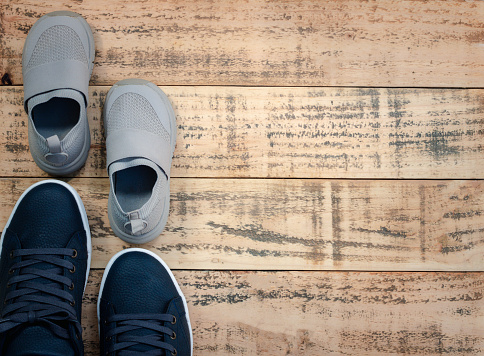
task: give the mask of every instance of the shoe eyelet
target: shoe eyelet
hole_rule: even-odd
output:
[[[8,282],[6,286],[8,288],[12,287],[10,286],[12,285]]]
[[[175,348],[171,353],[172,356],[176,356],[177,355],[177,351]]]
[[[172,325],[176,324],[177,321],[176,316],[173,316],[173,318],[171,322],[171,324],[174,324]]]
[[[106,336],[105,341],[111,341],[112,337],[107,337]]]
[[[173,340],[177,339],[176,338],[176,334],[174,331],[171,336],[170,334],[170,338]]]
[[[10,258],[13,259],[14,257],[13,251],[11,251],[10,254]]]
[[[70,286],[68,288],[69,290],[73,290],[74,288],[74,283],[72,282]]]
[[[73,253],[71,257],[74,258],[76,258],[78,254],[76,249],[73,249]]]
[[[71,273],[74,273],[76,269],[74,264],[72,269],[69,269],[70,274]]]
[[[73,301],[69,303],[71,306],[75,306],[75,301]]]
[[[107,325],[107,320],[104,320],[104,324]]]
[[[11,274],[15,273],[15,269],[9,269],[8,273]]]

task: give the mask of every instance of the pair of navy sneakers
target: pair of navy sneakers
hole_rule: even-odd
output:
[[[91,257],[91,238],[87,215],[80,197],[70,185],[58,180],[46,180],[34,184],[25,191],[16,204],[1,236],[0,273],[0,308],[2,317],[0,321],[0,354],[22,356],[42,355],[55,356],[83,355],[81,319],[82,300],[89,273]],[[148,250],[132,248],[119,252],[109,261],[102,279],[97,306],[101,351],[101,355],[192,355],[192,334],[186,301],[173,275],[161,258]]]
[[[81,319],[82,300],[89,273],[91,257],[91,240],[88,220],[82,201],[74,189],[62,181],[48,180],[33,185],[20,197],[2,233],[0,245],[0,355],[41,355],[54,356],[83,355]],[[84,166],[91,145],[87,112],[89,80],[93,67],[95,49],[93,35],[87,22],[78,14],[66,11],[49,13],[39,19],[29,33],[23,52],[24,103],[29,119],[29,148],[37,165],[50,174],[65,176]],[[108,171],[111,183],[108,211],[114,233],[127,242],[142,243],[150,241],[159,235],[165,226],[168,214],[170,169],[176,135],[175,115],[167,97],[153,83],[138,79],[128,79],[115,84],[108,94],[104,109]],[[101,355],[192,355],[192,334],[186,301],[171,271],[157,255],[147,250],[137,248],[123,250],[114,256],[107,265],[101,284],[97,307],[101,350]]]

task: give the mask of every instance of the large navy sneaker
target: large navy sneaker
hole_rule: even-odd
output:
[[[116,254],[107,265],[101,284],[97,308],[100,335],[101,355],[172,355],[187,356],[192,355],[192,333],[186,301],[173,275],[162,259],[150,251],[138,248],[124,250]]]
[[[1,236],[0,273],[0,355],[30,356],[34,355],[53,356],[83,355],[83,345],[81,337],[81,314],[82,298],[89,270],[91,254],[91,239],[87,216],[82,202],[76,191],[66,183],[54,180],[46,180],[33,185],[26,190],[17,202]]]

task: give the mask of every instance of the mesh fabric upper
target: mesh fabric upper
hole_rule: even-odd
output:
[[[46,63],[64,60],[76,60],[88,64],[87,56],[81,40],[76,32],[68,26],[62,25],[55,25],[44,31],[37,42],[27,65],[27,69],[41,65]]]
[[[133,129],[144,130],[154,134],[160,135],[163,139],[169,141],[170,137],[169,134],[160,121],[155,111],[147,99],[141,95],[136,93],[128,92],[118,97],[111,107],[107,116],[107,130],[108,132],[120,129]]]

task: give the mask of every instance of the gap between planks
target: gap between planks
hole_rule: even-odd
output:
[[[416,90],[420,89],[425,90],[471,90],[469,89],[483,90],[484,87],[455,87],[447,86],[449,87],[429,86],[360,86],[350,85],[346,86],[338,85],[319,85],[315,86],[301,85],[284,85],[279,88],[311,88],[318,89],[316,88],[325,89],[333,88],[342,89],[401,89]],[[223,85],[223,87],[232,88],[274,88],[274,85],[265,85],[261,84],[253,85],[237,85]],[[189,87],[195,87],[191,84],[160,84],[159,86],[168,88]],[[99,85],[90,81],[89,87],[105,88],[108,91],[113,85]],[[23,84],[0,84],[0,87],[23,88]],[[214,84],[201,84],[202,87],[219,87],[222,85]]]
[[[427,182],[450,181],[458,180],[461,181],[483,181],[484,179],[476,179],[472,178],[462,179],[464,178],[454,179],[449,178],[445,179],[433,178],[397,178],[393,179],[387,178],[322,178],[314,177],[314,178],[282,177],[219,177],[201,176],[194,178],[203,180],[224,180],[228,179],[233,180],[243,180],[247,179],[254,180],[263,180],[267,179],[274,180],[289,180],[309,181],[313,180],[322,181],[379,181],[383,182],[388,181],[410,181],[408,182],[417,181]],[[63,180],[70,179],[106,179],[107,177],[100,176],[92,177],[81,176],[63,177],[52,176],[39,176],[38,177],[32,176],[27,177],[9,176],[0,176],[0,179],[36,179],[40,180],[45,179],[59,179]],[[192,177],[183,177],[171,176],[170,178],[183,180],[184,179],[195,179]]]
[[[443,273],[447,274],[458,273],[484,273],[484,271],[455,271],[433,270],[422,270],[402,271],[380,270],[352,270],[348,269],[342,270],[326,270],[322,269],[318,270],[292,269],[235,269],[231,270],[227,269],[216,269],[206,268],[202,269],[178,268],[169,268],[173,271],[198,272],[202,271],[209,272],[224,272],[222,271],[231,272],[264,272],[268,273],[279,272],[283,273],[286,272],[313,272],[336,273],[404,273]],[[95,268],[91,267],[90,271],[104,272],[105,268],[104,267],[100,268]]]

